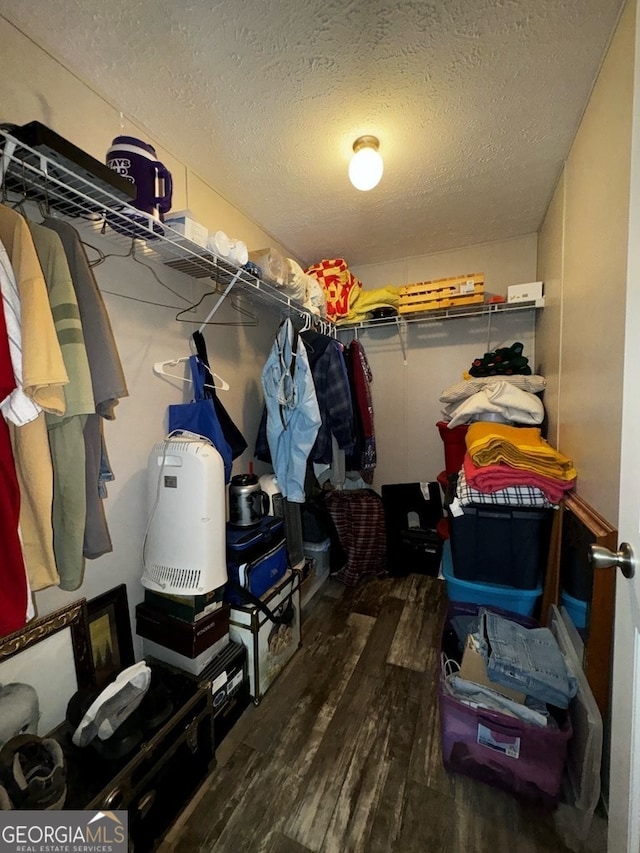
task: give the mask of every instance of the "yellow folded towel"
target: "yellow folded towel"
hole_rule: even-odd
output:
[[[366,319],[369,313],[376,308],[383,307],[392,307],[397,309],[399,306],[399,287],[387,286],[386,287],[369,290],[364,289],[360,290],[356,297],[350,305],[347,317],[342,320],[343,323],[355,322]]]
[[[466,447],[473,461],[477,466],[485,466],[502,462],[514,468],[528,470],[560,480],[569,481],[577,478],[577,472],[573,465],[572,460],[555,450],[542,437],[538,428],[532,427],[519,428],[491,422],[477,422],[471,424],[466,434]]]

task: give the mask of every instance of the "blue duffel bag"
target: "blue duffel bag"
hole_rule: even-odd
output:
[[[289,567],[283,519],[267,516],[255,527],[248,529],[227,524],[227,568],[229,580],[225,588],[225,600],[232,604],[242,604],[253,603],[253,598],[260,598],[283,578]]]

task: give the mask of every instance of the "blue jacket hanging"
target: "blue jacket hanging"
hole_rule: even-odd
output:
[[[292,502],[303,503],[305,499],[304,486],[307,459],[317,435],[321,419],[305,346],[301,338],[295,333],[290,319],[286,319],[281,325],[262,373],[262,382],[267,412],[267,437],[274,469],[283,496]]]
[[[220,454],[223,460],[225,475],[225,483],[229,483],[231,475],[232,459],[232,451],[225,437],[216,412],[213,399],[205,397],[204,389],[206,369],[201,361],[195,356],[191,356],[189,360],[194,390],[194,399],[191,403],[169,405],[168,409],[169,417],[169,432],[176,430],[185,430],[200,435],[209,440]]]

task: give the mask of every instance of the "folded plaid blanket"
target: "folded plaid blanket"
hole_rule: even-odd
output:
[[[536,486],[528,484],[516,484],[491,492],[483,492],[470,486],[466,481],[464,467],[459,473],[456,492],[460,505],[464,506],[478,504],[507,505],[523,507],[548,508],[554,508],[558,505],[552,503],[541,489]]]

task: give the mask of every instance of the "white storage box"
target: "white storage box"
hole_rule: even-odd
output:
[[[507,300],[509,304],[521,302],[533,302],[542,298],[543,294],[543,281],[526,283],[508,286],[508,296]]]
[[[190,658],[156,642],[143,638],[143,655],[152,657],[172,665],[194,675],[199,675],[208,665],[229,643],[230,636],[228,632],[211,646],[194,658]]]
[[[271,684],[301,644],[300,603],[300,575],[296,572],[288,571],[284,578],[262,598],[268,608],[277,615],[282,615],[291,603],[292,609],[291,623],[284,625],[275,624],[254,605],[234,605],[230,612],[230,638],[235,642],[243,644],[247,649],[250,686],[250,694],[257,705]]]
[[[196,220],[190,210],[183,210],[181,211],[172,211],[165,216],[165,224],[189,240],[195,243],[203,248],[207,248],[208,229]]]

